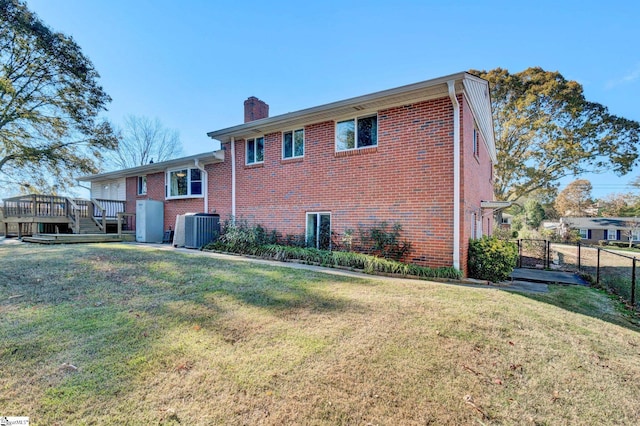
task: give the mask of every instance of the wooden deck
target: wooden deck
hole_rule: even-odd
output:
[[[85,234],[116,234],[122,236],[126,234],[135,234],[135,213],[125,213],[126,202],[122,200],[88,199],[74,199],[59,196],[36,194],[22,196],[5,199],[2,210],[3,216],[1,221],[5,235],[22,237],[46,234],[54,235]]]
[[[23,242],[37,243],[42,244],[64,244],[87,243],[122,242],[123,241],[135,241],[135,234],[125,234],[121,235],[115,234],[102,234],[39,234],[32,236],[26,236],[22,238]]]

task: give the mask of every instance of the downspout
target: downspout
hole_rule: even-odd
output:
[[[231,149],[231,208],[232,222],[235,223],[236,211],[236,169],[235,146],[235,138],[231,136],[231,143],[230,141]]]
[[[454,183],[453,197],[454,197],[453,209],[453,267],[460,270],[460,105],[457,99],[455,91],[455,80],[447,81],[449,96],[453,106],[453,161]]]
[[[204,197],[204,211],[205,213],[209,213],[208,202],[208,175],[206,171],[203,166],[202,167],[197,158],[194,161],[195,167],[202,171],[203,175],[203,180],[202,178],[204,189],[203,193]]]

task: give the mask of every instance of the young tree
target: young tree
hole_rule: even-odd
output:
[[[19,0],[0,0],[0,178],[6,186],[15,185],[22,191],[50,190],[55,192],[59,186],[68,187],[74,185],[74,175],[96,173],[96,165],[105,150],[117,147],[117,138],[108,122],[99,119],[99,115],[111,100],[98,84],[99,75],[91,63],[71,37],[51,30]]]
[[[151,161],[159,162],[179,157],[182,153],[182,147],[177,131],[165,128],[157,118],[153,120],[147,117],[127,116],[122,133],[122,138],[116,150],[108,155],[108,163],[118,168],[124,169],[147,164]]]
[[[625,225],[624,235],[628,238],[629,244],[628,248],[632,248],[634,239],[637,235],[640,230],[640,223],[636,218],[626,220]]]
[[[562,216],[593,216],[589,209],[593,207],[593,203],[591,195],[592,187],[591,183],[585,179],[580,179],[570,183],[566,188],[559,193],[556,199],[555,204],[556,211]]]
[[[495,169],[495,192],[498,199],[515,201],[534,191],[551,191],[557,187],[559,178],[607,169],[622,175],[630,171],[638,157],[638,143],[640,139],[640,123],[610,114],[605,106],[587,100],[579,83],[567,80],[559,72],[549,72],[537,67],[513,74],[501,68],[488,71],[469,71],[488,80],[490,84],[498,159]]]
[[[538,229],[542,222],[545,218],[545,212],[543,207],[536,199],[530,199],[526,201],[524,206],[525,220],[526,225],[531,229]]]

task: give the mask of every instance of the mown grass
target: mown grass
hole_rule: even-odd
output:
[[[25,245],[0,245],[0,415],[27,415],[34,424],[314,424],[635,424],[640,418],[640,364],[640,336],[605,294],[591,289],[557,290],[535,299],[502,291],[453,286],[420,281],[348,278],[309,271],[229,261],[127,245],[112,244],[56,247]]]

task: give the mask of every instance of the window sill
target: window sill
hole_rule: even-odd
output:
[[[373,147],[369,147],[349,150],[343,151],[339,151],[335,152],[335,157],[337,158],[354,156],[361,155],[369,154],[373,153],[377,153],[377,146]]]
[[[304,158],[305,157],[294,157],[292,158],[284,158],[280,160],[281,164],[285,164],[294,163],[303,162]]]
[[[264,167],[264,162],[260,162],[262,163],[245,164],[244,168],[247,169],[251,169],[260,168]]]
[[[187,195],[185,196],[178,196],[166,197],[166,201],[178,200],[189,199],[202,199],[205,197],[202,195]]]

